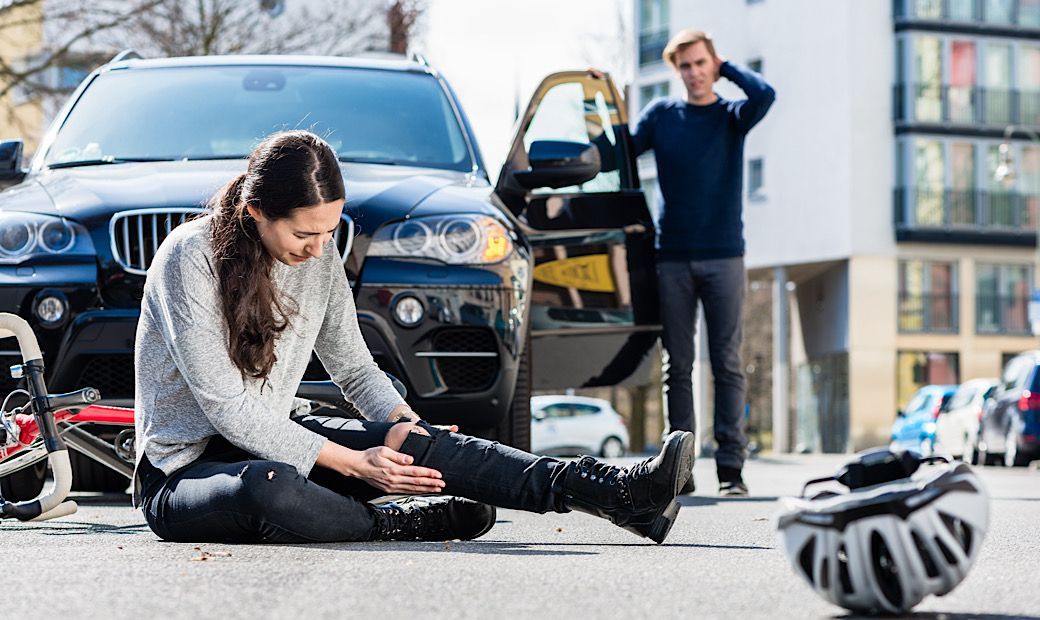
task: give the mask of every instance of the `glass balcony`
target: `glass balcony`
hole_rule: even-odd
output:
[[[909,240],[898,233],[917,232],[977,233],[981,236],[996,233],[1003,239],[1017,239],[1024,245],[1032,242],[1036,233],[1037,201],[1034,196],[1021,193],[969,189],[963,190],[904,187],[895,190],[895,221],[898,239]]]
[[[898,305],[898,328],[901,333],[931,333],[954,334],[958,332],[958,295],[950,292],[925,294],[900,291]]]
[[[1028,300],[1025,296],[995,295],[978,294],[976,298],[976,332],[980,334],[1005,335],[1030,335],[1030,325],[1028,319]]]
[[[1040,91],[1001,90],[970,86],[956,86],[913,83],[909,84],[897,84],[894,88],[894,121],[909,123],[926,123],[997,127],[1002,128],[1013,124],[1040,127]]]
[[[1033,29],[1040,29],[1040,1],[1036,0],[893,0],[893,15],[897,21],[919,21],[969,24],[974,26],[1013,27]]]

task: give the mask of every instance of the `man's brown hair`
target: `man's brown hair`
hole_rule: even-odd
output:
[[[716,54],[712,38],[709,34],[703,31],[688,29],[683,29],[674,35],[669,41],[663,50],[662,57],[664,61],[676,69],[675,58],[678,53],[690,46],[694,45],[699,42],[704,42],[707,49],[713,58],[716,57]]]

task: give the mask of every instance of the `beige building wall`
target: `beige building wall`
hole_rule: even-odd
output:
[[[985,377],[1000,377],[1003,355],[1038,347],[1038,338],[1027,336],[976,335],[976,263],[1001,263],[1032,264],[1036,254],[1031,248],[1023,248],[922,244],[900,244],[896,256],[857,256],[849,260],[849,383],[850,449],[857,450],[886,444],[897,408],[906,405],[898,392],[898,351],[936,351],[958,353],[960,381]],[[957,334],[905,334],[898,331],[898,262],[901,258],[956,262],[958,266],[959,321]]]
[[[0,20],[0,56],[8,63],[18,63],[24,58],[39,52],[43,43],[42,3],[38,5],[9,10]],[[0,140],[13,139],[23,139],[25,143],[25,152],[27,156],[34,152],[44,129],[44,118],[42,106],[37,102],[20,101],[10,93],[0,99]]]

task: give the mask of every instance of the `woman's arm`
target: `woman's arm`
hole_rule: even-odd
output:
[[[419,466],[412,466],[413,458],[384,446],[374,447],[364,451],[356,451],[327,440],[318,454],[316,464],[336,471],[344,475],[359,478],[388,493],[437,493],[443,490],[444,484],[439,471]]]

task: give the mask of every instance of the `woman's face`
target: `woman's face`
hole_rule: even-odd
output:
[[[339,225],[344,202],[344,198],[334,201],[309,207],[295,209],[290,217],[276,220],[266,219],[260,211],[251,206],[246,207],[255,221],[264,247],[275,259],[289,266],[296,266],[312,258],[320,257],[323,249]]]

